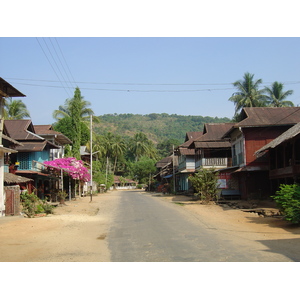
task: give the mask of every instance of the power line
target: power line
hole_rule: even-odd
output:
[[[213,91],[232,90],[236,88],[208,88],[204,89],[184,90],[146,90],[126,89],[112,89],[98,88],[84,87],[80,87],[81,90],[89,90],[102,91],[121,92],[138,92],[149,93],[153,92],[162,93],[168,93],[187,92],[200,92],[209,91],[209,92]],[[64,88],[64,86],[47,85],[43,85],[30,83],[17,83],[22,85],[37,86],[53,88]],[[11,82],[15,84],[16,84],[15,82]]]
[[[60,51],[62,57],[68,70],[73,81],[73,83],[75,83],[77,85],[72,73],[67,62],[63,53],[60,46],[58,41],[57,38],[54,38],[57,44],[58,48]]]
[[[114,82],[99,82],[79,81],[75,81],[73,77],[73,81],[69,81],[76,84],[80,83],[82,84],[105,85],[130,85],[161,86],[207,86],[224,85],[228,85],[232,86],[232,83],[126,83],[118,82],[120,83]],[[53,82],[59,82],[54,80],[38,79],[34,79],[14,78],[6,78],[8,79],[17,80],[32,81]],[[284,84],[299,84],[300,82],[300,81],[289,81],[285,82],[281,82]],[[269,84],[273,82],[267,82],[264,84]]]
[[[53,66],[53,65],[48,57],[48,56],[44,50],[41,44],[38,39],[37,37],[36,39],[41,49],[49,63],[51,67],[55,74],[62,86],[62,88],[64,88],[68,96],[69,96],[68,92],[67,91],[59,77],[54,67]]]

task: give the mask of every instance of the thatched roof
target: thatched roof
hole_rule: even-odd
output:
[[[33,179],[27,178],[22,176],[18,176],[14,174],[10,173],[6,173],[5,171],[4,176],[4,182],[7,184],[12,184],[25,183],[31,181],[33,181]]]

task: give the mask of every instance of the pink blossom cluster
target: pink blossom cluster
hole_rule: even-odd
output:
[[[90,175],[89,170],[85,167],[83,166],[83,162],[73,157],[68,157],[70,158],[66,158],[56,159],[52,161],[46,161],[43,163],[51,168],[62,170],[66,172],[74,179],[81,180],[86,182],[90,180]]]

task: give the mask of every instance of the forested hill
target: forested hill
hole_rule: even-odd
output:
[[[132,136],[138,132],[142,132],[146,134],[148,138],[152,140],[154,143],[158,143],[168,139],[176,139],[183,142],[185,138],[186,132],[199,131],[203,131],[203,123],[213,123],[230,122],[230,118],[226,118],[195,116],[187,116],[174,114],[170,115],[166,113],[157,114],[157,112],[145,115],[135,114],[107,114],[99,116],[100,120],[100,124],[95,124],[95,131],[99,134],[103,134],[109,132],[123,136]]]

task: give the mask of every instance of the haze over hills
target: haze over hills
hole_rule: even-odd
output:
[[[166,113],[153,113],[145,115],[128,113],[126,114],[106,114],[98,116],[101,120],[99,124],[95,124],[95,133],[102,134],[109,132],[123,136],[132,136],[138,132],[142,132],[146,134],[148,138],[152,140],[154,143],[158,143],[168,139],[176,139],[183,143],[184,141],[186,132],[199,131],[203,131],[203,123],[215,123],[230,122],[231,120],[226,117],[222,118],[205,116],[187,116],[174,114],[170,115]]]

